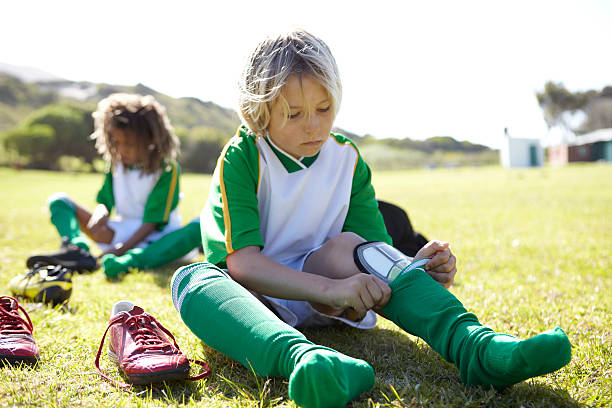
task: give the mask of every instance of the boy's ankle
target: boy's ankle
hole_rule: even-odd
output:
[[[90,251],[90,248],[86,238],[81,236],[77,236],[69,239],[65,237],[63,238],[61,247],[63,248],[66,246],[71,245],[69,244],[74,245],[88,252]]]
[[[112,254],[107,254],[102,257],[101,262],[102,267],[107,278],[117,278],[121,272],[127,272],[132,265],[132,257],[128,254],[123,255],[119,257]]]
[[[375,376],[372,367],[365,361],[353,358],[331,349],[317,349],[304,354],[300,359],[289,379],[289,395],[298,405],[310,407],[335,406],[343,406],[353,399],[374,386],[375,382]]]

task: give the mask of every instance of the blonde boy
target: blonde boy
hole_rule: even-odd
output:
[[[414,258],[426,266],[418,267],[394,252],[376,203],[369,169],[352,142],[330,131],[341,101],[341,85],[334,57],[324,42],[307,32],[299,30],[260,42],[248,62],[241,81],[240,111],[245,124],[227,145],[220,156],[206,204],[201,214],[203,243],[208,262],[177,269],[172,282],[173,302],[187,325],[202,341],[265,376],[281,376],[289,379],[289,397],[304,407],[342,406],[375,384],[373,369],[365,362],[309,342],[295,327],[330,325],[341,322],[363,328],[373,327],[378,312],[408,332],[419,336],[444,357],[457,365],[464,383],[502,388],[525,379],[558,369],[570,360],[570,343],[560,328],[523,341],[495,332],[481,325],[444,286],[451,286],[456,272],[455,259],[446,242],[431,241]],[[356,315],[357,321],[347,318],[348,313]]]

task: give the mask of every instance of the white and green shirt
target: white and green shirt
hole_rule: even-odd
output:
[[[114,164],[106,174],[103,186],[97,195],[96,201],[106,206],[109,212],[114,208],[115,212],[114,218],[121,222],[129,220],[139,223],[152,223],[157,224],[157,229],[162,230],[168,224],[181,224],[180,217],[178,212],[180,167],[176,161],[167,161],[158,171],[151,174],[144,174],[140,168],[126,168],[120,163]]]
[[[263,254],[287,266],[300,269],[299,261],[307,253],[343,231],[353,232],[368,240],[391,242],[379,210],[371,180],[371,171],[360,155],[355,145],[344,136],[332,133],[316,156],[296,159],[278,147],[268,138],[257,137],[242,126],[233,138],[225,146],[218,161],[211,184],[207,203],[201,213],[203,248],[208,262],[225,267],[225,257],[238,249],[253,245],[261,246]]]

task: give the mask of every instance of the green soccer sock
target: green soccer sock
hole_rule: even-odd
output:
[[[70,243],[78,246],[83,249],[89,251],[89,246],[86,238],[81,231],[76,217],[75,210],[69,203],[68,199],[64,197],[57,196],[50,198],[49,207],[51,214],[51,222],[56,228],[61,237],[66,237]]]
[[[392,293],[390,301],[383,309],[384,315],[406,331],[421,338],[448,361],[452,362],[458,367],[462,381],[468,385],[492,385],[497,389],[501,389],[529,378],[555,371],[568,363],[571,358],[571,345],[565,334],[559,327],[522,341],[510,335],[496,333],[490,329],[481,325],[475,315],[467,311],[456,297],[425,273],[422,269],[418,268],[401,275],[391,283]]]
[[[316,345],[306,339],[303,334],[283,322],[249,292],[212,264],[196,263],[176,270],[171,283],[173,301],[183,320],[193,333],[206,344],[251,369],[257,374],[263,376],[279,376],[289,379],[289,397],[302,407],[310,408],[343,406],[363,392],[373,387],[375,379],[373,369],[364,361],[349,357],[329,348]]]
[[[201,244],[201,238],[200,225],[199,221],[193,221],[182,228],[165,235],[153,242],[143,249],[139,248],[130,249],[123,256],[117,256],[110,254],[104,256],[101,261],[104,272],[108,278],[112,278],[117,277],[120,272],[128,271],[131,268],[146,269],[150,269],[165,265],[182,257]]]

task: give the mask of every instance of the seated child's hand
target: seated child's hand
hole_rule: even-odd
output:
[[[104,256],[108,254],[111,254],[116,256],[120,256],[125,254],[126,250],[123,245],[123,243],[118,243],[114,247],[103,252],[99,257],[100,259]]]
[[[99,232],[107,226],[108,218],[108,211],[104,205],[100,204],[94,210],[87,224],[87,228],[94,233],[98,233]]]
[[[356,319],[358,320],[364,317],[368,310],[375,308],[381,308],[387,304],[391,295],[391,290],[389,286],[381,280],[371,275],[365,274],[357,274],[348,278],[335,280],[335,284],[330,294],[330,298],[329,307],[335,310],[340,310],[344,311],[350,308],[355,309]]]
[[[429,242],[422,248],[418,251],[414,258],[415,260],[425,258],[432,258],[425,266],[425,271],[447,289],[452,285],[457,271],[456,266],[456,258],[451,251],[448,242],[434,240]]]

